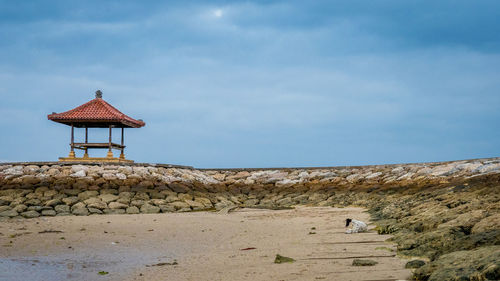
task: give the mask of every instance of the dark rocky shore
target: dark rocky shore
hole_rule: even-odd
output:
[[[361,206],[367,208],[371,214],[379,232],[392,234],[400,255],[416,258],[421,261],[412,260],[407,266],[415,268],[414,279],[419,280],[500,280],[500,158],[449,162],[351,167],[279,169],[199,170],[193,168],[156,165],[107,165],[98,164],[60,165],[53,163],[0,164],[0,220],[46,216],[140,213],[183,212],[203,210],[219,210],[237,207],[268,208],[272,209],[289,208],[295,205],[330,206]]]

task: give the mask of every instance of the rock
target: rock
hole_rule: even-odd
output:
[[[0,199],[0,206],[4,205],[8,205],[15,199],[11,196],[1,196]]]
[[[72,205],[80,201],[79,200],[78,198],[73,196],[74,197],[67,197],[60,200],[67,205],[71,206]]]
[[[0,212],[0,217],[14,217],[18,216],[18,212],[17,212],[14,210],[5,210],[7,211]]]
[[[103,210],[102,212],[101,209],[92,207],[89,206],[88,209],[89,213],[92,214],[103,214]],[[105,204],[104,201],[103,203]],[[103,209],[105,208],[101,208]]]
[[[176,210],[174,206],[168,205],[160,205],[157,207],[160,207],[162,213],[175,212]]]
[[[115,175],[117,179],[124,180],[128,179],[127,178],[127,176],[125,174],[121,173],[116,173]]]
[[[144,200],[132,200],[130,203],[130,205],[138,207],[140,207],[146,203]]]
[[[373,260],[365,259],[354,259],[352,263],[353,266],[373,266],[377,264],[379,263]]]
[[[100,190],[100,192],[101,196],[107,194],[117,195],[119,194],[117,189],[104,189]]]
[[[125,209],[105,209],[102,211],[106,214],[125,214]]]
[[[21,217],[22,216],[25,218],[35,218],[41,216],[39,215],[41,214],[36,211],[28,211],[21,213]]]
[[[78,178],[86,177],[86,172],[84,170],[80,170],[80,171],[74,173],[69,176],[73,177]]]
[[[486,232],[487,231],[500,228],[500,214],[495,214],[484,218],[480,221],[474,225],[471,232],[475,234],[476,233]]]
[[[147,203],[143,205],[142,205],[140,209],[141,213],[158,213],[160,212],[160,208],[156,206],[151,205]]]
[[[405,268],[411,268],[409,269],[419,268],[425,265],[426,264],[425,261],[419,260],[411,260],[406,263]]]
[[[469,251],[458,251],[443,255],[436,260],[417,269],[414,273],[414,278],[417,280],[439,281],[444,280],[500,280],[500,267],[497,262],[500,261],[500,246],[488,246],[486,247],[482,247]]]
[[[70,213],[70,206],[66,205],[56,205],[54,208],[54,210],[58,213]]]
[[[89,167],[84,165],[72,165],[71,168],[71,172],[74,173],[78,172],[83,171],[85,172],[89,170]]]
[[[41,204],[41,200],[33,198],[33,199],[26,200],[24,203],[25,205],[30,206],[35,205],[39,205]]]
[[[43,210],[43,207],[41,206],[30,206],[26,209],[29,211],[34,211],[39,212]]]
[[[135,200],[144,200],[146,201],[150,199],[149,195],[147,193],[143,192],[137,192],[135,196],[132,198]]]
[[[55,210],[42,210],[42,216],[55,216],[57,214]]]
[[[51,199],[53,200],[46,201],[44,205],[46,206],[50,206],[50,207],[60,204],[62,201],[59,199]]]
[[[88,199],[92,197],[96,197],[100,194],[96,191],[85,191],[78,194],[78,199],[81,201],[83,201]]]
[[[11,207],[9,206],[0,206],[0,212],[7,211],[7,210],[11,210]]]
[[[128,207],[126,210],[126,213],[129,214],[138,214],[140,213],[139,209],[135,206],[130,206],[132,207]]]
[[[175,208],[175,210],[179,210],[183,208],[188,208],[190,207],[187,203],[179,201],[177,201],[169,203],[166,205],[171,206]]]
[[[61,192],[69,196],[76,196],[80,193],[83,192],[79,189],[65,189]]]
[[[88,207],[90,212],[90,208],[98,209],[100,210],[108,208],[108,206],[105,202],[98,200],[95,201],[91,203],[87,203],[87,209]],[[84,201],[86,202],[89,200]]]
[[[18,205],[13,208],[12,209],[19,213],[21,213],[25,211],[28,207],[27,206],[23,204],[20,204]]]
[[[278,254],[277,254],[274,261],[275,264],[287,263],[291,263],[296,261],[293,258],[282,256]]]
[[[110,202],[108,205],[109,209],[125,209],[129,207],[128,205],[116,202]]]
[[[191,200],[186,200],[185,202],[194,210],[201,210],[205,209],[205,207],[202,203]]]
[[[100,195],[99,198],[106,203],[113,202],[111,201],[115,201],[120,197],[112,194],[102,194],[104,195]]]
[[[87,208],[85,207],[79,207],[75,208],[71,208],[72,215],[73,214],[79,216],[85,216],[89,215],[89,212]]]
[[[281,199],[276,202],[277,205],[282,206],[290,206],[294,203],[293,202],[290,197],[286,197],[282,199]]]

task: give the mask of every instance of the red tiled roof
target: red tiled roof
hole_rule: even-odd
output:
[[[131,127],[138,128],[146,125],[144,121],[134,119],[124,114],[101,98],[99,92],[99,96],[92,100],[71,110],[61,113],[54,113],[47,116],[49,120],[69,125],[73,124],[78,127],[84,124],[89,127],[105,127],[111,125],[116,125],[120,127]]]

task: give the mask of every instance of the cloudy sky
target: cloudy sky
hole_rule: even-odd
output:
[[[97,88],[102,90],[104,99],[132,117],[142,119],[148,124],[144,128],[126,130],[126,156],[139,162],[169,163],[207,167],[328,166],[433,161],[500,156],[500,1],[399,1],[226,1],[21,1],[0,1],[0,161],[50,161],[69,154],[70,127],[47,120],[46,114],[66,111],[92,99]],[[92,140],[106,140],[106,132],[95,129],[90,131]]]

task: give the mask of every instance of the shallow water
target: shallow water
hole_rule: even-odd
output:
[[[38,256],[7,258],[0,258],[0,280],[19,281],[23,281],[27,280],[34,281],[56,281],[71,280],[75,281],[102,280],[118,280],[147,265],[162,262],[171,262],[173,259],[166,256],[160,257],[145,257],[145,255],[116,253],[109,253],[92,256],[85,256],[61,254],[48,256]],[[100,275],[100,271],[108,272],[108,274]]]

